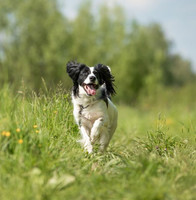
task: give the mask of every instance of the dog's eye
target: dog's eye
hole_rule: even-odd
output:
[[[88,75],[88,71],[81,71],[80,74],[87,75]]]
[[[97,71],[93,71],[94,75],[97,76],[98,74],[98,72]]]
[[[83,69],[80,73],[86,75],[88,75],[90,72],[91,71],[87,68]]]

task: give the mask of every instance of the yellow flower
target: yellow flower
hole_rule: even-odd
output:
[[[6,133],[5,131],[5,136],[8,137],[12,134],[8,131]]]
[[[5,136],[6,132],[7,131],[2,131],[1,134],[3,136]]]
[[[166,125],[170,125],[174,123],[173,119],[169,118],[167,119],[166,120]]]
[[[18,129],[17,127],[16,132],[20,132],[21,131],[19,127]]]
[[[20,138],[18,141],[19,144],[22,144],[23,142],[22,138],[21,140]]]
[[[39,130],[34,131],[37,133],[39,133]]]
[[[35,125],[34,124],[33,128],[37,128],[39,126]]]

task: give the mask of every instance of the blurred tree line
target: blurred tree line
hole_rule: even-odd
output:
[[[195,75],[191,69],[191,63],[180,56],[171,52],[172,43],[166,37],[160,25],[155,23],[143,26],[134,20],[130,21],[126,19],[122,8],[118,6],[109,9],[106,5],[99,6],[97,15],[93,14],[90,1],[83,2],[78,10],[77,17],[71,20],[65,17],[61,11],[61,6],[59,0],[0,0],[0,84],[9,82],[17,88],[21,85],[21,79],[30,88],[37,90],[41,87],[43,77],[49,87],[54,87],[60,80],[68,90],[71,86],[71,82],[66,74],[65,65],[70,60],[76,60],[85,64],[92,66],[98,63],[102,63],[110,66],[116,78],[116,83],[118,92],[117,99],[127,103],[134,102],[141,95],[148,95],[158,92],[164,87],[181,87],[195,80]]]

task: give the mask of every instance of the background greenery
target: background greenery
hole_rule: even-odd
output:
[[[117,6],[111,9],[104,5],[98,8],[98,15],[93,15],[90,1],[84,1],[79,8],[76,19],[69,20],[61,13],[60,4],[57,0],[14,0],[16,1],[8,0],[6,1],[0,0],[0,31],[1,35],[0,58],[0,83],[11,82],[17,89],[21,84],[21,80],[31,88],[37,90],[41,87],[42,83],[41,77],[45,79],[47,85],[53,87],[61,80],[64,84],[65,88],[70,89],[71,83],[65,72],[65,65],[70,60],[76,60],[85,64],[92,66],[98,63],[103,63],[110,66],[116,78],[116,84],[118,87],[118,95],[116,100],[126,103],[134,103],[138,98],[142,94],[148,95],[155,94],[165,87],[181,87],[194,81],[196,75],[192,72],[190,61],[186,60],[180,55],[172,53],[172,41],[168,40],[162,28],[159,24],[153,23],[144,26],[135,21],[128,21],[125,17],[122,7]]]
[[[182,56],[172,52],[172,42],[166,36],[160,24],[152,23],[144,26],[135,20],[131,21],[127,20],[121,7],[117,6],[111,9],[104,5],[98,8],[97,16],[92,13],[90,1],[84,1],[79,8],[77,17],[71,20],[62,15],[60,2],[56,0],[0,0],[0,148],[0,200],[25,199],[97,199],[178,200],[194,200],[196,195],[196,153],[195,145],[196,139],[196,102],[195,81],[196,77],[192,70],[192,64]],[[113,100],[117,103],[119,114],[118,128],[105,154],[94,153],[90,155],[83,151],[77,141],[80,137],[72,115],[72,106],[68,92],[72,85],[65,68],[67,61],[76,60],[92,66],[98,63],[103,63],[110,66],[116,79],[117,93]]]

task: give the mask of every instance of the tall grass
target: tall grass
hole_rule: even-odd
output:
[[[191,200],[195,199],[196,193],[196,152],[195,148],[196,128],[196,110],[189,111],[182,109],[165,110],[160,116],[161,109],[146,111],[123,106],[119,106],[119,121],[118,128],[112,140],[107,152],[104,154],[94,153],[90,155],[84,152],[77,141],[79,137],[78,129],[74,122],[72,114],[72,106],[68,95],[59,86],[56,92],[35,93],[27,94],[24,89],[20,90],[16,95],[9,86],[4,86],[0,91],[0,200],[25,199],[99,199],[135,199],[140,200],[162,199]]]

